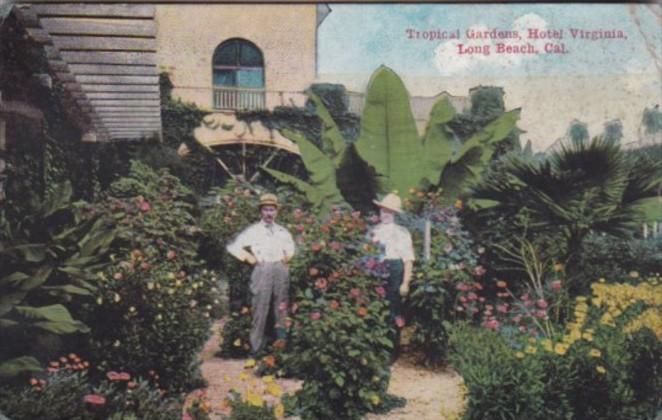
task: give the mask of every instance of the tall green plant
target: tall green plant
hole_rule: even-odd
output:
[[[317,113],[323,124],[322,135],[322,148],[317,147],[313,142],[306,138],[303,134],[289,130],[284,130],[283,135],[296,143],[299,147],[302,159],[309,174],[309,180],[305,181],[284,172],[269,168],[264,170],[281,182],[291,185],[304,194],[313,207],[321,214],[327,213],[332,205],[343,203],[344,199],[337,185],[336,172],[345,154],[346,148],[344,139],[333,119],[319,97],[310,92],[310,97],[316,107]]]
[[[495,152],[497,145],[511,134],[519,117],[519,109],[503,113],[460,145],[449,125],[455,116],[455,111],[447,98],[442,98],[433,106],[424,138],[419,139],[409,102],[409,95],[401,79],[389,67],[381,66],[373,75],[368,86],[361,126],[361,133],[355,147],[362,159],[376,171],[382,191],[396,190],[403,196],[408,196],[410,189],[425,183],[441,188],[445,201],[453,201],[479,176]]]
[[[113,225],[103,218],[85,217],[75,210],[71,202],[72,190],[70,183],[53,187],[42,202],[35,203],[31,212],[25,214],[18,220],[8,220],[4,212],[0,213],[0,334],[3,344],[0,354],[0,378],[10,378],[27,372],[40,370],[38,360],[30,353],[40,336],[51,334],[59,335],[90,331],[87,326],[73,318],[70,312],[70,304],[75,298],[90,296],[95,287],[93,281],[94,273],[104,267],[104,259],[115,236]]]

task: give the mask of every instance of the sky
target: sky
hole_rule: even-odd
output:
[[[504,86],[507,107],[523,107],[521,126],[538,149],[543,149],[562,136],[573,118],[586,122],[592,135],[598,134],[603,124],[612,119],[621,119],[628,142],[636,138],[643,108],[662,103],[662,8],[658,5],[528,4],[423,4],[415,5],[393,4],[330,4],[332,11],[320,27],[318,43],[320,81],[332,81],[345,84],[350,90],[364,91],[372,72],[382,64],[394,69],[403,79],[410,93],[416,96],[432,96],[444,90],[459,96],[467,95],[469,88],[478,84]],[[610,39],[573,39],[571,29],[621,31],[624,38]],[[480,32],[493,30],[518,32],[521,38],[500,40],[468,39],[467,31]],[[512,48],[530,43],[537,54],[498,54],[496,43]],[[562,39],[528,39],[528,28],[563,32]],[[431,40],[424,33],[448,34],[459,31],[460,39]],[[563,45],[563,54],[544,53],[547,43]],[[459,43],[465,51],[489,48],[489,54],[459,54]]]

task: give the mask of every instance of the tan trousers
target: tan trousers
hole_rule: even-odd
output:
[[[252,324],[250,334],[251,349],[253,353],[259,352],[264,345],[264,332],[265,326],[268,316],[271,301],[273,296],[273,302],[275,326],[278,330],[284,328],[284,322],[287,315],[289,284],[289,275],[287,266],[281,262],[265,262],[256,265],[251,275],[250,284],[250,289],[252,296]]]

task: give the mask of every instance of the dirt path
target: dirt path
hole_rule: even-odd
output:
[[[408,402],[406,406],[383,415],[370,414],[365,418],[369,420],[448,420],[456,418],[463,405],[460,388],[462,378],[451,370],[427,370],[415,365],[404,356],[393,365],[389,393],[406,398]],[[213,325],[213,334],[204,347],[200,355],[202,362],[201,371],[208,383],[207,394],[213,410],[212,419],[220,419],[222,414],[229,414],[223,406],[223,401],[233,387],[244,391],[248,389],[256,390],[259,394],[266,385],[261,379],[253,376],[245,367],[246,360],[224,359],[215,356],[219,348],[222,321]],[[285,379],[276,380],[285,393],[294,392],[300,387],[301,381]]]

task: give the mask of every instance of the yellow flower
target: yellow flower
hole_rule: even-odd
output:
[[[102,297],[98,297],[96,301],[98,305],[102,305],[103,303],[103,299]]]
[[[463,204],[462,200],[458,199],[457,199],[454,206],[458,209],[462,209],[463,205]]]
[[[528,354],[535,354],[537,350],[536,347],[531,346],[527,346],[524,351]]]
[[[118,303],[119,301],[120,303],[121,298],[119,294],[115,293],[114,296],[114,302]]]
[[[275,382],[274,381],[274,376],[272,375],[269,375],[262,377],[263,382],[267,384]]]
[[[238,337],[233,343],[234,346],[237,347],[241,346],[241,341]]]
[[[264,402],[263,398],[259,395],[255,393],[250,390],[249,389],[246,393],[245,397],[245,401],[251,405],[258,407],[262,407],[264,403]]]
[[[588,333],[589,332],[585,332],[582,334],[582,338],[590,342],[593,341],[593,337],[592,334]]]
[[[558,343],[557,343],[554,348],[555,353],[562,356],[563,355],[567,353],[568,347],[566,344]]]
[[[541,341],[541,344],[545,350],[550,351],[552,351],[553,350],[552,341],[548,339],[545,339]]]
[[[525,356],[523,352],[519,351],[515,353],[515,356],[520,359],[524,358]]]
[[[245,372],[241,372],[239,375],[239,379],[242,381],[245,381],[249,379],[249,375]]]
[[[639,277],[639,273],[636,271],[631,271],[629,274],[630,277],[633,278],[637,278]]]
[[[605,283],[606,282],[605,278],[600,278],[599,281],[601,283]]]
[[[277,383],[273,382],[267,385],[266,389],[267,393],[279,398],[282,394],[282,389]]]
[[[275,406],[274,413],[277,418],[281,418],[285,416],[284,415],[285,410],[283,405],[279,403]]]
[[[597,349],[594,348],[590,350],[589,355],[592,357],[600,357],[601,355],[601,351]]]
[[[596,369],[597,372],[601,374],[605,374],[606,373],[606,369],[602,366],[597,366]]]
[[[256,363],[257,362],[253,359],[248,359],[245,364],[244,367],[245,368],[251,368],[255,367]]]
[[[376,394],[372,394],[370,398],[371,402],[373,405],[377,405],[381,402],[380,397]]]
[[[554,271],[557,272],[561,272],[565,269],[564,268],[563,264],[559,263],[555,263],[553,267]]]

